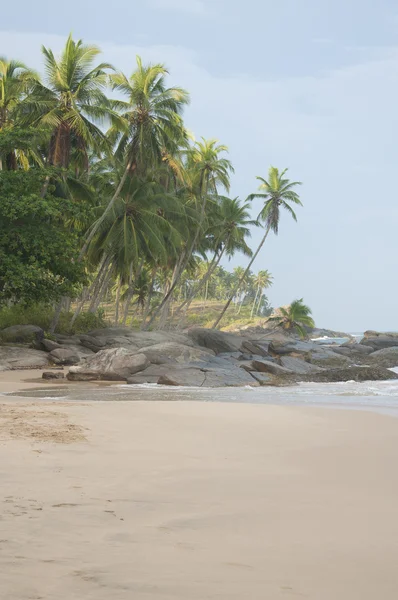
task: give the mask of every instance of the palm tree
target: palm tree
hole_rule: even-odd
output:
[[[177,315],[185,308],[185,313],[193,300],[201,291],[216,270],[221,260],[225,255],[231,258],[238,250],[247,256],[251,256],[252,253],[244,238],[250,237],[250,226],[258,225],[258,222],[251,219],[249,214],[250,202],[243,203],[237,198],[232,199],[225,196],[218,197],[218,204],[214,204],[214,215],[209,216],[212,222],[209,226],[207,234],[213,239],[214,255],[205,272],[196,285],[193,286],[191,291],[186,299],[183,303],[177,310],[175,314]]]
[[[307,333],[304,327],[314,327],[315,325],[313,318],[311,316],[312,312],[310,308],[303,303],[303,298],[294,300],[287,308],[283,307],[279,308],[279,314],[269,318],[268,320],[277,324],[287,330],[295,330],[299,333],[301,337],[306,337]]]
[[[264,244],[268,235],[272,230],[276,235],[278,234],[281,209],[282,208],[288,211],[295,221],[297,221],[296,215],[290,203],[297,205],[302,206],[301,201],[297,193],[294,189],[297,185],[301,185],[301,182],[292,182],[284,176],[288,169],[284,169],[281,173],[276,167],[270,167],[267,180],[261,177],[256,178],[261,181],[260,193],[251,194],[248,199],[260,198],[265,202],[259,215],[258,219],[264,223],[265,229],[264,235],[257,249],[249,263],[242,278],[242,281],[250,269]],[[213,324],[214,328],[218,326],[236,293],[240,285],[239,281],[236,288],[230,296],[220,315]]]
[[[272,276],[268,270],[263,270],[258,272],[258,273],[254,278],[254,283],[257,287],[256,294],[254,299],[251,314],[252,318],[257,304],[257,313],[258,313],[263,295],[263,290],[272,286],[273,280]]]
[[[77,147],[87,157],[89,148],[104,148],[107,144],[106,136],[96,124],[101,124],[110,118],[119,121],[117,113],[113,112],[104,91],[108,81],[106,70],[114,68],[108,63],[93,64],[100,52],[96,46],[83,44],[82,40],[74,41],[70,35],[59,59],[55,58],[52,50],[42,47],[47,82],[47,86],[37,81],[31,93],[24,102],[25,121],[33,126],[46,127],[51,131],[51,136],[48,160],[50,165],[68,168],[70,161],[72,146]]]
[[[15,127],[18,123],[18,112],[21,103],[31,87],[38,79],[38,75],[21,62],[13,60],[8,60],[4,57],[0,57],[0,132],[3,134],[5,130]],[[5,155],[5,165],[7,169],[14,170],[17,168],[18,162],[26,169],[29,163],[26,152],[16,152],[13,148],[9,148]],[[0,171],[3,167],[2,160],[0,156]],[[29,141],[25,139],[23,144],[25,147]],[[23,137],[27,138],[25,129]]]
[[[121,112],[121,120],[115,121],[108,134],[110,140],[117,144],[116,158],[126,165],[118,186],[106,207],[102,216],[91,230],[81,251],[81,256],[85,254],[103,219],[104,220],[119,196],[129,174],[145,175],[149,169],[173,162],[171,158],[181,146],[187,145],[188,135],[184,127],[181,115],[184,107],[189,103],[189,95],[184,89],[177,87],[167,88],[165,79],[168,72],[164,65],[160,64],[143,66],[140,56],[136,56],[137,67],[129,79],[122,73],[115,73],[110,76],[112,88],[127,95],[128,101],[112,100],[112,108]]]
[[[200,235],[204,234],[203,230],[206,214],[206,208],[210,191],[217,195],[220,184],[229,192],[229,174],[234,171],[232,165],[229,160],[219,155],[228,151],[227,147],[218,143],[216,139],[208,140],[203,139],[199,142],[195,142],[194,147],[187,152],[187,171],[189,175],[191,183],[191,191],[196,201],[198,198],[200,207],[199,211],[199,217],[195,232],[180,259],[180,263],[174,277],[170,288],[153,314],[147,325],[148,328],[154,321],[159,313],[170,300],[175,288],[178,284],[182,274],[190,260],[199,240]]]

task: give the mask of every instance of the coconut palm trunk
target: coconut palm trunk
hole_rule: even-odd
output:
[[[216,251],[208,269],[196,287],[194,286],[180,307],[178,307],[175,313],[175,316],[178,316],[185,307],[184,315],[195,297],[200,293],[204,286],[208,284],[210,278],[213,274],[222,258],[224,254],[226,246],[225,245],[219,255]]]
[[[236,295],[240,287],[245,279],[258,255],[262,248],[266,240],[271,229],[271,225],[268,225],[264,235],[256,251],[252,257],[246,269],[235,287],[231,293],[223,309],[218,317],[215,321],[212,326],[213,328],[217,328],[219,324],[223,318],[231,303],[233,299]]]

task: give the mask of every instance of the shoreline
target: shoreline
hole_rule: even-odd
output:
[[[90,598],[101,600],[133,598],[140,600],[200,600],[204,597],[225,600],[276,598],[293,595],[315,600],[374,600],[395,600],[398,583],[396,560],[398,474],[394,464],[398,446],[398,421],[387,416],[362,412],[286,406],[213,402],[47,402],[33,398],[0,398],[0,457],[3,499],[0,505],[2,524],[0,551],[0,596],[8,600]],[[24,381],[27,390],[41,383]]]

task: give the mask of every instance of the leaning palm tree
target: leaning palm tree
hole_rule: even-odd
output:
[[[272,286],[273,280],[272,276],[268,270],[260,270],[254,278],[254,283],[257,287],[256,294],[252,306],[251,317],[253,317],[257,304],[257,314],[260,308],[263,295],[263,290],[268,288]]]
[[[93,64],[101,50],[95,46],[83,44],[82,40],[74,41],[70,35],[59,59],[56,59],[51,49],[41,47],[44,58],[47,86],[38,81],[24,103],[25,121],[30,125],[49,128],[51,136],[48,160],[50,165],[68,168],[70,161],[72,146],[76,145],[86,156],[90,148],[104,148],[107,143],[106,137],[99,126],[110,118],[120,120],[115,112],[111,110],[109,102],[104,92],[108,81],[106,70],[114,68],[108,63]]]
[[[106,207],[102,216],[91,230],[81,251],[81,255],[85,254],[98,229],[120,195],[129,174],[147,175],[149,169],[170,163],[180,147],[187,145],[188,135],[182,120],[182,110],[189,102],[188,92],[178,87],[166,88],[166,76],[168,72],[164,65],[160,64],[143,66],[140,56],[136,56],[137,68],[128,79],[123,73],[112,74],[110,78],[112,89],[127,95],[127,101],[117,100],[112,101],[112,108],[121,113],[121,122],[116,120],[108,133],[109,139],[117,145],[116,158],[126,165],[118,185]]]
[[[295,221],[298,221],[295,212],[291,206],[291,203],[302,206],[300,199],[294,188],[302,183],[300,182],[293,182],[285,177],[287,169],[280,172],[276,167],[270,167],[267,180],[261,177],[256,177],[261,182],[259,193],[251,194],[248,199],[260,198],[264,201],[264,205],[259,215],[258,219],[264,223],[265,229],[264,235],[257,249],[253,255],[240,281],[238,282],[219,316],[213,324],[214,328],[218,326],[236,293],[246,276],[261,250],[270,231],[278,235],[281,210],[282,208],[288,211]]]
[[[315,325],[314,321],[311,315],[312,313],[311,309],[303,303],[303,298],[294,300],[288,307],[282,307],[278,310],[279,314],[270,317],[268,320],[275,323],[278,326],[282,327],[287,330],[296,330],[301,337],[306,337],[307,333],[304,326],[310,327],[314,327]]]
[[[10,136],[12,135],[11,130],[18,126],[18,111],[21,103],[28,92],[31,88],[34,82],[38,81],[38,75],[21,62],[13,60],[8,60],[4,57],[0,57],[0,133],[4,133],[7,129]],[[5,154],[5,165],[7,169],[15,170],[19,163],[22,167],[27,168],[29,161],[29,153],[25,150],[29,149],[29,142],[26,130],[22,132],[24,140],[23,139],[24,150],[18,148],[19,152],[12,147],[8,148]],[[2,158],[0,156],[0,171],[3,167]],[[21,146],[19,139],[16,146]]]
[[[219,185],[229,192],[229,175],[234,172],[231,162],[221,155],[229,151],[226,146],[218,143],[216,139],[208,140],[203,139],[199,142],[195,142],[194,146],[187,151],[187,171],[191,186],[190,192],[195,200],[199,216],[194,233],[180,258],[180,263],[170,288],[157,308],[153,313],[147,325],[149,327],[166,304],[168,305],[176,287],[196,248],[200,237],[204,235],[204,229],[206,214],[210,191],[217,196]]]
[[[238,251],[247,256],[251,256],[252,252],[244,239],[251,236],[250,227],[259,225],[257,221],[251,219],[249,214],[250,202],[240,202],[239,198],[232,199],[225,196],[218,197],[218,203],[214,204],[214,215],[210,215],[211,223],[208,229],[208,234],[213,240],[212,246],[214,250],[214,254],[204,274],[194,286],[182,304],[177,310],[175,314],[176,316],[185,308],[184,315],[193,300],[207,284],[224,256],[232,257]]]

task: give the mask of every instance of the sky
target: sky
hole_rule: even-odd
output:
[[[41,69],[40,45],[44,44],[59,53],[69,32],[101,47],[104,59],[129,75],[134,68],[136,53],[146,61],[165,63],[170,72],[169,84],[183,86],[191,93],[191,103],[185,114],[186,125],[197,137],[216,138],[229,147],[229,157],[235,168],[230,195],[244,199],[257,189],[256,175],[266,177],[270,165],[288,169],[289,178],[301,181],[300,195],[304,206],[298,209],[298,223],[294,223],[287,213],[282,216],[279,235],[267,240],[253,270],[270,269],[275,281],[268,295],[273,306],[284,305],[301,296],[312,309],[317,326],[352,332],[368,329],[398,330],[397,314],[398,202],[393,180],[398,164],[398,125],[397,110],[398,88],[398,4],[392,0],[253,0],[144,0],[138,3],[127,0],[69,0],[67,8],[45,0],[19,0],[17,12],[11,2],[3,6],[0,27],[0,55],[22,60],[33,68]],[[239,256],[224,265],[228,268],[245,264],[245,257]],[[253,247],[260,241],[261,231],[255,230],[250,243]],[[260,211],[260,201],[252,203],[255,216]]]

